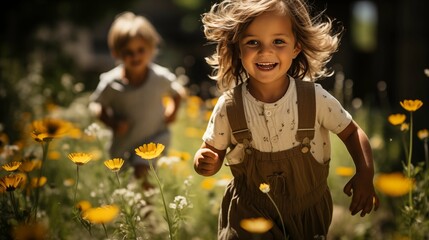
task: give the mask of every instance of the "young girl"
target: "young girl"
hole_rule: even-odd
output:
[[[107,72],[100,75],[100,82],[91,97],[92,103],[91,107],[97,115],[114,132],[110,150],[111,158],[124,158],[128,164],[134,167],[136,178],[145,178],[148,167],[147,162],[136,155],[134,149],[144,143],[151,141],[161,143],[168,147],[170,140],[170,131],[167,125],[174,121],[180,103],[184,93],[184,88],[176,81],[176,76],[165,67],[153,63],[153,59],[156,55],[161,38],[153,26],[145,17],[129,12],[125,12],[118,15],[111,27],[108,36],[108,44],[113,57],[120,61],[119,65]],[[171,97],[175,103],[166,108],[163,103],[163,97]],[[147,186],[146,182],[142,183]]]
[[[332,22],[328,19],[324,22],[321,17],[311,19],[305,2],[301,0],[226,0],[212,6],[210,11],[203,15],[204,32],[208,41],[217,43],[216,51],[207,61],[215,70],[213,78],[218,81],[218,86],[225,91],[216,105],[203,138],[203,144],[194,156],[194,166],[197,173],[204,176],[211,176],[219,171],[225,159],[234,177],[227,188],[221,205],[218,239],[252,239],[251,235],[239,226],[242,219],[263,217],[272,221],[274,225],[261,239],[284,239],[283,226],[291,239],[325,239],[332,219],[333,205],[327,182],[330,157],[329,131],[335,133],[344,142],[356,166],[356,173],[344,188],[344,192],[352,197],[350,210],[353,215],[359,212],[362,217],[379,207],[379,202],[372,183],[374,174],[372,154],[367,136],[335,98],[314,81],[330,74],[325,67],[331,56],[337,49],[339,42],[339,34],[332,33]],[[263,183],[269,184],[274,205],[266,194],[258,188]],[[276,205],[281,213],[281,218],[276,209]]]

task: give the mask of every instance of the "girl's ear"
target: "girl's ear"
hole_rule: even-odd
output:
[[[295,45],[293,52],[294,54],[293,58],[294,60],[299,53],[300,53],[302,48],[301,49],[301,45],[298,41]]]

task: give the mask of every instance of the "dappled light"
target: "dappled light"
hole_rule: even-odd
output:
[[[103,10],[98,4],[85,1],[70,2],[62,0],[48,8],[42,1],[20,5],[12,3],[11,13],[1,17],[9,26],[0,31],[0,159],[0,239],[93,239],[216,240],[218,232],[218,218],[225,189],[232,180],[230,166],[224,164],[217,174],[205,178],[195,171],[193,163],[194,154],[201,147],[202,139],[221,93],[209,76],[211,72],[205,61],[214,48],[205,42],[201,21],[201,13],[207,11],[213,2],[204,0],[107,1]],[[401,6],[416,10],[416,6],[403,0],[402,4],[355,1],[334,5],[333,1],[313,1],[316,9],[322,9],[329,2],[329,14],[345,22],[347,30],[339,51],[328,67],[334,71],[333,75],[319,81],[353,116],[370,139],[374,160],[374,187],[380,199],[380,208],[364,217],[350,215],[350,199],[344,192],[344,186],[356,173],[351,157],[341,141],[335,134],[331,136],[331,153],[328,184],[333,200],[333,218],[327,239],[429,239],[429,139],[428,108],[429,64],[427,60],[427,31],[422,34],[403,34],[413,30],[414,17],[401,13],[393,22],[391,10],[400,11]],[[151,139],[141,143],[133,151],[147,167],[147,180],[134,176],[133,166],[124,156],[112,156],[109,151],[115,133],[95,115],[103,110],[89,98],[97,85],[99,74],[111,68],[116,64],[108,48],[106,40],[108,25],[121,10],[131,10],[146,15],[159,30],[162,40],[154,61],[168,67],[177,77],[176,81],[186,92],[174,120],[169,126],[172,141],[168,147]],[[245,218],[238,224],[257,239],[272,228],[276,220],[287,240],[287,230],[280,213],[278,219],[268,219],[263,216]],[[275,213],[277,206],[272,197],[276,186],[262,182],[257,186]],[[167,109],[175,104],[172,97],[164,97],[161,105]],[[154,113],[137,107],[133,110],[149,115]],[[36,10],[41,4],[46,8],[46,12]],[[419,40],[411,43],[410,35]],[[422,6],[429,7],[428,3],[422,0]],[[392,33],[397,28],[403,29],[398,33]],[[404,29],[397,26],[402,20]]]

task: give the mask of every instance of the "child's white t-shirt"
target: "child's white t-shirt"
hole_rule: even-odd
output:
[[[295,138],[298,125],[298,111],[296,87],[295,80],[290,77],[290,82],[288,90],[283,97],[276,102],[272,103],[265,103],[257,100],[247,91],[247,82],[242,85],[243,101],[248,128],[249,128],[252,134],[252,147],[263,152],[275,152],[290,149],[300,144]],[[337,134],[344,130],[352,121],[352,117],[332,95],[316,83],[315,85],[316,101],[316,110],[315,133],[314,138],[311,142],[311,153],[318,162],[323,163],[329,160],[331,155],[329,132]],[[203,136],[203,141],[220,150],[225,150],[232,144],[238,144],[233,137],[226,112],[226,94],[223,94],[219,99],[214,109],[206,130]]]

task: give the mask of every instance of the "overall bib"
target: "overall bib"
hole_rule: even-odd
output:
[[[295,240],[318,239],[325,239],[332,219],[333,205],[329,189],[327,185],[327,179],[329,171],[329,161],[323,165],[315,159],[311,153],[311,141],[314,136],[315,112],[315,100],[314,83],[296,80],[298,112],[298,130],[295,139],[301,144],[293,148],[277,152],[262,152],[250,147],[251,133],[247,126],[244,112],[241,86],[234,88],[232,100],[227,102],[227,113],[233,134],[238,143],[244,144],[245,152],[243,160],[237,164],[229,165],[233,178],[226,189],[222,202],[219,219],[218,239],[226,240],[239,239],[253,239],[253,235],[239,226],[242,219],[263,217],[273,222],[273,227],[267,232],[261,235],[259,239],[285,239],[281,220],[274,205],[266,194],[259,189],[260,183],[266,183],[270,185],[269,193],[282,215],[286,234],[289,238]]]

